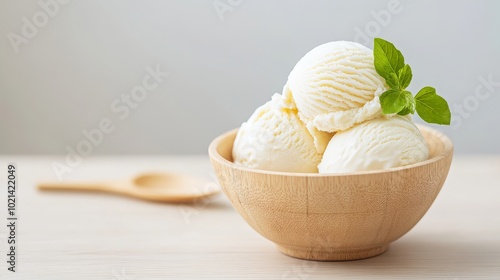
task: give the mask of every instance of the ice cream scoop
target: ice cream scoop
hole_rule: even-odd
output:
[[[385,169],[407,165],[426,160],[429,154],[428,147],[420,131],[413,123],[409,117],[403,117],[398,115],[391,117],[382,117],[365,122],[352,128],[335,134],[330,141],[326,149],[322,159],[318,167],[319,173],[337,173],[361,171]]]
[[[300,119],[305,123],[312,135],[316,137],[317,131],[335,132],[348,129],[357,124],[381,116],[381,109],[378,96],[387,89],[385,81],[375,70],[372,50],[355,42],[336,41],[321,45],[311,50],[298,62],[289,75],[288,80],[283,93],[287,100],[293,100],[297,107]]]
[[[275,171],[302,172],[317,172],[317,165],[321,159],[321,155],[315,147],[313,138],[304,124],[299,119],[296,108],[286,105],[285,101],[281,95],[275,94],[270,101],[258,108],[252,115],[247,122],[243,123],[238,132],[233,147],[233,159],[235,163],[251,168]],[[325,133],[319,133],[316,137],[326,145],[331,137],[331,134]]]

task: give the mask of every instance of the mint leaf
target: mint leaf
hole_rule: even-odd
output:
[[[416,111],[423,120],[429,123],[444,124],[449,125],[451,120],[451,113],[448,105],[445,99],[436,94],[435,88],[429,87],[424,87],[414,98],[411,92],[405,89],[410,85],[412,78],[412,70],[410,66],[404,63],[404,58],[401,52],[391,43],[380,38],[374,38],[374,66],[377,73],[384,78],[386,83],[391,89],[387,90],[379,97],[383,114],[396,114],[403,115],[412,114]]]
[[[393,89],[398,89],[400,88],[400,84],[398,76],[394,73],[389,73],[387,79],[386,77],[386,82],[389,87]]]
[[[411,113],[411,111],[409,107],[406,107],[404,108],[399,112],[396,114],[403,116],[405,116]]]
[[[423,88],[419,91],[415,97],[416,105],[416,110],[419,116],[425,121],[429,123],[442,124],[449,125],[451,121],[451,113],[448,105],[445,99],[440,96],[436,94],[436,90],[432,87],[427,86]]]
[[[398,75],[399,85],[401,89],[406,89],[409,85],[412,79],[412,71],[409,65],[407,63],[406,65],[398,71]]]
[[[409,101],[407,105],[406,105],[404,109],[399,112],[398,111],[398,115],[404,116],[408,114],[413,114],[415,111],[415,99],[412,97]]]
[[[390,73],[397,74],[400,69],[404,67],[404,58],[401,52],[395,48],[393,44],[380,38],[374,38],[374,65],[377,72],[382,77],[387,80],[390,79]]]
[[[391,114],[398,113],[407,107],[413,97],[411,93],[407,91],[401,91],[394,89],[390,89],[382,94],[383,95],[379,96],[383,114]]]

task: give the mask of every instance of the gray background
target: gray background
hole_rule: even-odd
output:
[[[492,80],[500,82],[500,1],[398,1],[402,10],[386,22],[376,23],[374,13],[387,9],[389,1],[243,1],[219,0],[234,6],[220,18],[214,7],[214,1],[80,1],[74,0],[59,9],[28,43],[20,46],[17,55],[6,36],[11,32],[21,35],[22,17],[31,18],[40,8],[36,1],[0,1],[0,112],[0,154],[66,154],[65,146],[75,147],[83,138],[82,130],[96,128],[102,118],[109,117],[117,127],[113,132],[105,135],[103,142],[92,150],[94,154],[152,154],[205,153],[208,144],[213,137],[244,122],[256,107],[268,100],[274,92],[280,92],[293,65],[308,51],[319,44],[334,40],[354,40],[358,28],[391,41],[402,51],[413,70],[414,78],[410,89],[415,91],[426,85],[432,85],[446,98],[457,116],[455,105],[467,104],[467,116],[452,127],[436,127],[452,137],[458,153],[500,153],[500,86],[493,87],[482,101],[473,96],[476,88],[481,83],[478,78],[492,76]],[[156,90],[153,90],[123,122],[109,109],[112,102],[138,85],[146,74],[145,67],[157,65],[171,74]]]

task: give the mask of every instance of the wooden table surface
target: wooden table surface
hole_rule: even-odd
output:
[[[364,278],[387,279],[413,278],[418,279],[500,279],[500,157],[480,156],[455,157],[446,183],[434,204],[417,226],[399,240],[392,244],[388,252],[375,258],[349,262],[317,262],[294,259],[279,253],[273,244],[256,233],[245,223],[222,194],[208,202],[195,205],[174,205],[153,203],[104,194],[41,192],[35,189],[35,182],[42,180],[56,180],[51,163],[64,158],[3,156],[0,179],[6,183],[7,162],[16,162],[18,171],[18,260],[16,273],[7,271],[6,254],[7,222],[5,214],[0,227],[0,279],[113,279],[117,280],[148,279],[330,279],[335,278],[358,279]],[[96,180],[130,176],[142,171],[161,170],[184,172],[208,178],[213,177],[207,156],[183,156],[179,157],[89,157],[64,179],[69,180]],[[5,184],[0,194],[0,210],[6,214],[7,188]]]

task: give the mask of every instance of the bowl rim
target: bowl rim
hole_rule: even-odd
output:
[[[365,171],[330,173],[315,173],[293,172],[273,171],[251,168],[240,165],[230,161],[224,158],[218,153],[217,149],[222,141],[230,135],[237,133],[240,128],[235,128],[224,133],[216,137],[210,144],[208,149],[209,157],[214,160],[230,168],[248,172],[271,175],[307,177],[341,177],[348,176],[369,175],[390,173],[414,168],[427,165],[441,160],[453,154],[454,146],[450,138],[445,134],[435,129],[425,125],[417,124],[416,125],[420,131],[425,131],[435,135],[438,140],[439,138],[445,146],[444,152],[441,154],[426,160],[404,166],[391,168]]]

